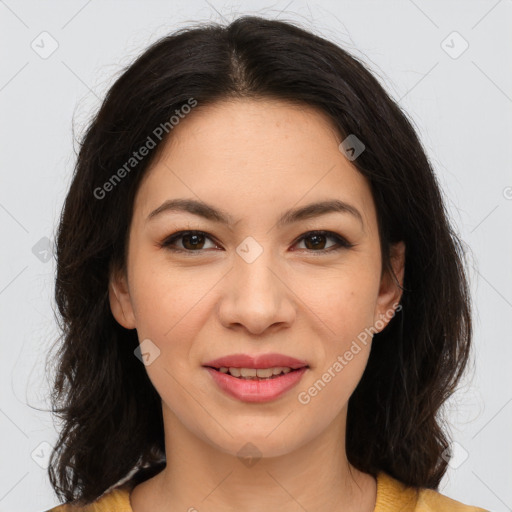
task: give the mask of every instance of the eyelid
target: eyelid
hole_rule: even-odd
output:
[[[193,229],[188,229],[186,230],[180,230],[165,238],[162,242],[158,244],[160,247],[168,250],[174,252],[190,254],[199,254],[203,253],[206,249],[202,249],[194,251],[190,250],[172,247],[172,243],[187,235],[195,234],[196,235],[201,235],[209,239],[216,245],[220,245],[213,236],[204,231]]]
[[[343,236],[335,232],[327,230],[315,229],[317,230],[309,230],[303,233],[293,242],[292,247],[310,236],[317,235],[321,235],[327,238],[331,238],[337,241],[336,246],[325,249],[316,250],[306,249],[298,249],[301,251],[305,251],[309,254],[318,255],[337,252],[343,249],[352,249],[356,244],[351,243]],[[180,230],[165,238],[162,242],[158,244],[160,248],[166,249],[172,252],[185,253],[188,255],[201,254],[207,249],[200,249],[196,251],[172,247],[173,242],[187,235],[194,234],[201,235],[209,239],[216,245],[220,245],[213,236],[201,230],[191,229],[186,230]]]
[[[338,247],[333,247],[325,249],[317,250],[315,251],[313,250],[303,249],[312,254],[323,254],[331,252],[335,252],[342,249],[348,249],[354,247],[355,244],[350,243],[345,237],[337,233],[332,231],[326,230],[313,229],[305,232],[298,237],[293,244],[293,246],[310,236],[317,235],[321,235],[327,238],[331,238],[337,241]]]

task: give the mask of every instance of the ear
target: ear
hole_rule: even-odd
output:
[[[115,269],[110,272],[109,287],[109,300],[112,313],[119,324],[127,329],[132,329],[136,328],[135,316],[133,310],[126,276],[124,272],[120,270]]]
[[[374,315],[374,324],[380,333],[385,328],[393,316],[396,309],[399,304],[402,294],[405,264],[405,243],[401,241],[391,245],[390,262],[393,270],[394,276],[387,271],[382,272],[381,282]]]

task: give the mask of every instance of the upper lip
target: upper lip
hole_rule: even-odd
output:
[[[226,367],[264,369],[262,368],[284,367],[288,367],[292,369],[296,369],[309,366],[307,362],[293,357],[275,353],[268,353],[253,356],[246,354],[234,354],[218,358],[205,363],[202,365],[204,366],[216,368]]]

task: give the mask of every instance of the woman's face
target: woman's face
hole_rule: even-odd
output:
[[[308,107],[298,107],[274,100],[238,100],[195,109],[175,127],[163,152],[145,177],[136,195],[130,233],[126,272],[112,277],[110,291],[111,308],[116,318],[125,328],[136,328],[148,375],[162,399],[164,418],[180,424],[213,447],[235,456],[250,441],[263,456],[278,456],[292,451],[331,428],[344,428],[348,400],[362,376],[371,349],[371,334],[384,328],[400,299],[400,290],[386,273],[381,280],[381,258],[376,212],[368,182],[339,149],[341,140],[326,116]],[[255,357],[270,353],[293,357],[308,365],[291,380],[292,372],[270,380],[281,379],[282,384],[240,379],[203,366],[218,358],[240,353]],[[208,205],[209,217],[178,209],[159,209],[164,203],[178,199]],[[304,215],[291,214],[317,202],[346,202],[347,208],[306,210]],[[404,246],[396,246],[394,265],[397,277],[402,281]],[[192,234],[170,237],[180,231],[200,231]],[[231,382],[226,392],[216,381]],[[316,229],[330,233],[314,235]]]

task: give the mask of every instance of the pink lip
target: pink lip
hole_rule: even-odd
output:
[[[307,362],[292,357],[274,353],[268,353],[255,356],[251,356],[246,354],[234,354],[216,359],[203,364],[203,366],[217,368],[225,367],[246,368],[258,368],[260,369],[274,367],[289,367],[293,369],[298,369],[309,365]]]
[[[220,388],[229,395],[239,400],[247,402],[267,402],[278,398],[296,385],[300,380],[308,368],[304,367],[290,372],[271,379],[263,380],[247,380],[234,377],[229,374],[225,374],[208,366],[206,369]],[[287,366],[285,365],[274,365],[277,366]],[[251,366],[241,366],[246,368]]]
[[[272,353],[254,356],[243,354],[234,354],[216,359],[203,364],[218,386],[227,394],[242,401],[251,402],[265,402],[277,399],[298,383],[308,368],[308,362],[284,355]],[[290,367],[293,371],[273,378],[253,380],[238,378],[218,371],[220,367],[251,368],[261,369],[275,367]]]

